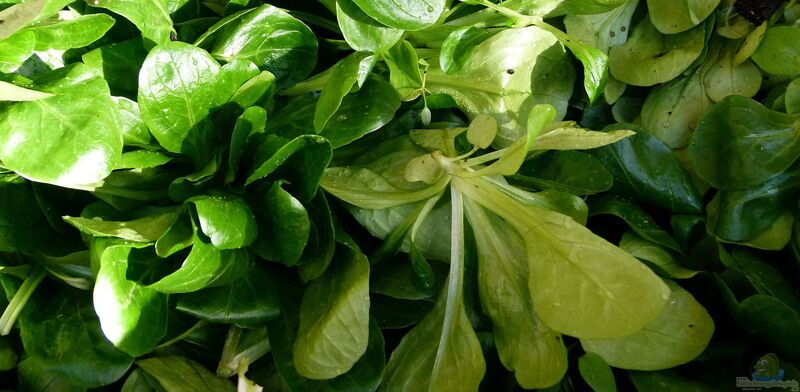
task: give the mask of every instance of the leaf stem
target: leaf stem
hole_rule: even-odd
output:
[[[187,330],[181,334],[155,347],[154,350],[160,349],[169,346],[178,342],[186,338],[198,328],[205,325],[207,323],[201,320]]]
[[[442,366],[441,362],[445,356],[444,351],[448,345],[448,341],[452,326],[455,322],[455,317],[459,317],[462,285],[463,281],[464,257],[464,223],[462,194],[457,188],[450,185],[451,197],[451,251],[449,276],[447,286],[447,293],[444,317],[442,325],[442,332],[439,342],[434,367],[435,370]]]
[[[11,300],[0,318],[0,335],[8,335],[21,312],[37,287],[46,275],[46,271],[42,267],[37,265],[26,278]]]

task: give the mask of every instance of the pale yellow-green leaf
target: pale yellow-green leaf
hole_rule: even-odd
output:
[[[547,327],[564,334],[584,338],[615,338],[635,333],[652,321],[660,314],[669,296],[670,290],[657,275],[632,256],[598,236],[566,215],[524,204],[493,186],[483,178],[467,179],[453,177],[452,184],[469,198],[506,220],[521,233],[526,243],[529,266],[529,288],[536,311]]]
[[[482,308],[491,319],[499,357],[504,366],[513,372],[520,386],[527,389],[549,387],[560,381],[567,370],[567,353],[559,334],[546,327],[535,313],[527,285],[527,259],[525,253],[525,244],[519,234],[503,220],[467,198],[465,202],[467,216],[472,226],[476,228],[474,232],[478,254],[478,286]]]
[[[486,114],[480,114],[473,119],[467,130],[467,138],[470,143],[477,147],[485,149],[489,147],[497,134],[497,122],[493,117]]]
[[[15,85],[11,83],[0,81],[0,101],[34,101],[52,96],[53,94],[24,88]]]
[[[406,166],[405,173],[405,179],[410,182],[415,182],[420,181],[429,184],[435,183],[437,179],[443,175],[442,167],[429,153],[421,156],[411,159]]]
[[[628,130],[614,130],[605,132],[594,131],[573,127],[555,129],[538,137],[532,148],[534,150],[573,150],[590,149],[612,144],[620,140],[635,134],[635,132]]]
[[[668,282],[671,292],[671,296],[661,315],[642,330],[632,335],[614,339],[595,340],[580,339],[585,351],[598,353],[610,366],[632,370],[657,370],[671,368],[688,362],[697,357],[707,346],[714,332],[714,322],[703,306],[696,301],[692,295],[675,283]]]

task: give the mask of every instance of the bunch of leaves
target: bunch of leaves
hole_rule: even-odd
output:
[[[797,375],[800,299],[796,290],[800,243],[797,216],[800,91],[799,5],[787,1],[757,21],[734,1],[589,0],[423,1],[322,0],[315,2],[233,0],[13,1],[0,2],[0,283],[8,300],[0,321],[0,379],[19,390],[236,390],[284,390],[303,391],[584,389],[709,389],[750,373],[750,361],[765,352],[778,352],[788,375]]]

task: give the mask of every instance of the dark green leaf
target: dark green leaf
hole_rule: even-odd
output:
[[[344,97],[350,92],[358,77],[359,69],[361,61],[370,57],[369,54],[356,52],[339,61],[332,69],[329,80],[322,92],[316,106],[314,116],[314,129],[318,132],[324,129],[331,117],[336,113],[340,106]]]
[[[800,174],[800,167],[779,174],[774,178],[755,188],[718,192],[707,207],[707,226],[710,233],[726,241],[741,242],[752,240],[771,226],[794,205],[800,192],[800,184],[797,179]]]
[[[302,203],[284,189],[281,182],[276,182],[255,202],[256,210],[256,216],[262,231],[253,244],[252,249],[258,256],[267,260],[277,261],[289,266],[297,264],[300,260],[309,238],[311,227],[308,213]]]
[[[588,385],[596,392],[613,392],[617,390],[613,374],[610,367],[606,363],[601,356],[591,352],[588,352],[579,358],[578,363],[579,370],[581,375]]]
[[[225,286],[204,289],[190,294],[179,295],[176,308],[180,311],[190,314],[202,320],[217,323],[229,323],[244,327],[254,327],[262,324],[279,314],[279,304],[274,279],[261,267],[257,265],[243,277]]]
[[[701,178],[718,189],[740,189],[760,185],[784,171],[800,156],[800,127],[798,127],[798,117],[770,110],[753,100],[739,96],[729,96],[711,108],[704,116],[693,136],[689,148],[689,153],[696,171]]]
[[[97,387],[109,384],[121,378],[133,362],[133,358],[115,348],[103,334],[91,303],[91,297],[88,293],[66,288],[61,288],[52,292],[38,290],[24,309],[19,320],[21,337],[28,359],[36,361],[42,371],[54,373],[78,385],[89,387]]]
[[[529,186],[544,190],[551,188],[577,195],[589,195],[599,193],[608,190],[613,185],[613,177],[600,161],[592,156],[583,152],[566,150],[567,151],[551,151],[545,152],[525,161],[516,175],[510,177],[524,186]]]
[[[592,199],[590,203],[590,216],[605,214],[610,214],[623,219],[634,232],[643,238],[679,252],[682,251],[680,247],[670,234],[657,225],[653,218],[635,204],[629,201],[614,195],[605,195]]]
[[[638,133],[611,145],[593,151],[594,156],[599,158],[614,177],[613,190],[655,206],[669,209],[675,212],[690,213],[698,213],[701,209],[701,199],[690,177],[679,161],[668,147],[656,138],[632,124],[612,125],[614,129],[632,129]]]

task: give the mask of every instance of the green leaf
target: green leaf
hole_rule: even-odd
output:
[[[293,353],[294,364],[299,374],[312,379],[330,379],[348,372],[367,350],[369,333],[369,263],[366,256],[350,248],[341,246],[336,249],[341,254],[322,276],[311,283],[304,294],[300,309],[298,337],[294,344]]]
[[[626,42],[631,25],[631,18],[640,0],[626,0],[624,4],[607,12],[601,13],[592,13],[587,15],[581,14],[567,14],[564,19],[564,23],[568,35],[593,47],[603,52],[608,53],[610,47],[621,45]]]
[[[626,232],[620,241],[619,247],[639,259],[643,261],[663,276],[676,279],[688,279],[693,277],[699,273],[699,271],[691,270],[682,266],[670,250],[662,245],[645,239],[633,232]]]
[[[800,73],[800,30],[795,26],[776,26],[768,29],[764,35],[763,38],[752,56],[753,61],[766,72],[774,74],[790,75]]]
[[[327,123],[340,107],[343,98],[350,92],[358,77],[360,65],[362,61],[369,61],[370,56],[366,53],[361,53],[357,52],[348,56],[333,66],[328,82],[322,92],[316,107],[314,115],[314,129],[318,132],[322,131]]]
[[[190,246],[194,239],[193,228],[189,218],[188,213],[184,212],[176,215],[174,219],[163,235],[156,240],[155,247],[156,254],[160,257],[165,258],[177,252]]]
[[[228,391],[232,392],[237,389],[230,381],[216,376],[200,364],[187,358],[175,356],[160,356],[140,360],[135,363],[150,375],[157,379],[163,388],[168,391],[182,392],[208,390],[224,392]]]
[[[160,152],[147,150],[135,150],[123,153],[119,161],[114,168],[115,170],[124,169],[144,169],[157,167],[165,164],[171,161],[173,158]]]
[[[212,135],[206,119],[215,102],[218,85],[217,79],[220,73],[221,67],[208,53],[203,50],[182,42],[172,42],[155,47],[148,55],[139,74],[139,89],[138,102],[143,120],[159,143],[168,151],[187,154],[196,159],[205,158],[209,152]]]
[[[588,385],[596,392],[615,392],[617,389],[613,373],[608,365],[601,356],[591,352],[588,352],[579,358],[578,363],[579,370],[581,375]]]
[[[195,236],[192,249],[179,269],[147,287],[163,293],[185,293],[197,291],[204,288],[225,285],[248,273],[253,264],[253,256],[247,249],[219,250],[199,237]]]
[[[659,315],[669,297],[669,288],[651,271],[635,258],[596,235],[567,216],[517,201],[484,179],[461,179],[455,176],[451,183],[468,197],[507,221],[522,234],[527,246],[530,279],[529,286],[535,309],[545,325],[561,333],[582,338],[613,338],[631,334],[641,329]]]
[[[705,45],[705,25],[701,25],[681,33],[670,35],[662,35],[651,22],[649,18],[645,18],[634,28],[631,36],[624,45],[612,47],[609,52],[609,66],[611,74],[617,79],[626,83],[637,86],[649,86],[670,81],[685,71],[701,54]]]
[[[723,189],[740,189],[760,185],[785,171],[800,155],[800,128],[798,124],[798,117],[770,110],[757,102],[748,98],[737,96],[730,96],[712,107],[704,116],[695,132],[689,147],[689,152],[696,174],[716,188]]]
[[[35,101],[53,96],[53,94],[20,87],[11,83],[0,81],[0,101],[13,101],[17,102],[30,101]]]
[[[404,30],[418,30],[435,24],[445,10],[446,0],[426,0],[422,1],[404,0],[391,1],[389,0],[379,0],[375,1],[363,0],[353,0],[364,12],[379,22],[387,26]]]
[[[668,209],[675,212],[692,213],[700,213],[702,206],[700,196],[690,177],[679,160],[664,143],[632,124],[613,125],[609,128],[633,129],[636,134],[613,144],[592,151],[593,155],[599,159],[612,174],[614,178],[613,190],[620,194],[628,196],[654,206]]]
[[[608,57],[605,52],[593,47],[589,44],[573,38],[559,30],[545,23],[537,24],[556,36],[563,45],[567,47],[578,60],[583,64],[584,72],[584,88],[587,94],[590,106],[602,94],[608,77]]]
[[[149,147],[155,144],[152,136],[144,122],[142,121],[138,103],[135,101],[121,97],[112,97],[118,108],[120,115],[122,125],[121,130],[123,137],[123,142],[124,146],[132,146]]]
[[[313,70],[316,64],[317,41],[315,35],[306,25],[286,12],[274,6],[265,4],[257,8],[241,11],[219,22],[209,30],[216,39],[209,51],[215,58],[228,62],[237,59],[253,61],[260,69],[270,71],[277,79],[279,88],[284,88],[306,78]]]
[[[507,149],[504,155],[494,163],[487,167],[478,170],[469,174],[469,176],[482,176],[490,174],[512,175],[515,174],[523,163],[528,153],[539,139],[537,138],[543,129],[553,122],[557,114],[555,107],[548,104],[539,104],[532,107],[527,117],[526,135],[518,140]],[[470,129],[467,129],[467,137],[469,141]],[[475,117],[478,122],[480,117]]]
[[[566,111],[566,104],[572,92],[574,74],[563,47],[552,33],[532,26],[524,28],[504,30],[479,44],[460,71],[450,74],[438,69],[432,69],[427,72],[426,87],[433,93],[442,93],[451,96],[471,119],[480,114],[490,114],[498,121],[499,131],[495,146],[507,147],[523,136],[528,115],[535,104],[552,104],[557,110],[559,119]]]
[[[478,284],[482,307],[492,321],[495,341],[500,358],[505,367],[513,371],[520,386],[527,389],[549,387],[561,380],[567,369],[567,353],[559,334],[546,327],[535,313],[528,288],[528,262],[525,256],[525,245],[521,236],[508,226],[507,222],[468,199],[465,203],[467,215],[474,232],[478,254]]]
[[[321,390],[336,391],[368,392],[376,390],[381,381],[385,364],[384,341],[382,333],[375,320],[371,319],[369,325],[369,338],[366,351],[347,373],[330,380],[314,380],[305,378],[298,373],[293,362],[293,345],[297,332],[297,303],[289,306],[290,310],[282,311],[281,317],[268,323],[269,338],[275,364],[281,377],[292,390],[307,392],[312,392]],[[287,300],[285,291],[281,296],[282,300]],[[296,299],[287,299],[291,302],[299,301],[299,295]]]
[[[128,19],[141,31],[148,47],[160,45],[170,42],[170,33],[174,32],[173,23],[166,5],[167,1],[163,0],[95,0],[90,4],[93,6],[107,9]]]
[[[648,95],[641,109],[641,116],[642,130],[656,137],[672,149],[684,148],[689,142],[692,135],[702,117],[712,106],[713,102],[709,97],[703,79],[705,75],[704,71],[707,66],[705,61],[701,67],[690,75],[681,76],[652,89]]]
[[[59,88],[44,88],[55,96],[35,101],[17,103],[0,112],[0,157],[6,167],[31,180],[67,187],[73,187],[90,184],[103,179],[109,174],[122,152],[122,136],[120,132],[120,117],[111,98],[105,81],[99,78],[89,78],[78,83]],[[32,117],[38,121],[29,121]]]
[[[690,361],[699,355],[707,346],[714,331],[714,323],[707,311],[686,291],[676,284],[668,282],[672,293],[669,301],[660,316],[646,326],[642,330],[631,335],[615,339],[581,339],[581,344],[586,351],[598,353],[609,365],[620,368],[636,370],[657,370],[670,368]]]
[[[133,358],[115,348],[109,340],[104,336],[91,302],[91,295],[84,291],[61,287],[52,291],[36,291],[23,310],[19,322],[21,339],[28,359],[36,362],[43,371],[54,373],[75,384],[85,387],[97,387],[109,384],[122,377],[133,362]]]
[[[423,83],[418,56],[413,46],[407,40],[402,40],[383,53],[383,57],[390,70],[390,82],[403,101],[410,101],[416,99],[422,92]]]
[[[468,26],[453,31],[449,34],[442,44],[439,59],[439,63],[442,70],[446,73],[451,74],[460,71],[464,66],[472,55],[480,43],[489,38],[491,34],[483,30],[479,30],[473,26]]]
[[[255,203],[256,209],[256,216],[263,231],[253,244],[252,249],[260,257],[268,260],[277,261],[289,266],[295,265],[300,261],[310,236],[311,224],[308,213],[303,204],[284,189],[282,182],[274,182]]]
[[[114,25],[115,21],[111,16],[103,14],[94,14],[90,15],[83,15],[75,19],[41,24],[32,27],[27,29],[35,34],[35,50],[40,51],[44,51],[52,49],[59,50],[65,50],[87,46],[104,36],[107,31]]]
[[[357,6],[353,0],[336,0],[336,14],[339,26],[345,39],[350,47],[357,51],[366,51],[376,53],[380,53],[395,45],[400,40],[403,35],[403,30],[388,27],[378,22],[365,13]]]
[[[428,184],[420,182],[408,182],[405,177],[406,165],[412,159],[427,152],[418,147],[407,137],[400,137],[386,142],[374,149],[371,153],[383,153],[372,157],[374,161],[368,161],[361,165],[353,166],[331,167],[325,170],[325,174],[320,183],[325,190],[340,199],[362,208],[373,209],[382,209],[427,199],[441,192],[447,184],[449,176],[443,176],[434,184]]]
[[[762,74],[752,61],[748,61],[737,63],[735,58],[737,46],[731,43],[725,46],[722,50],[719,58],[715,63],[711,63],[709,59],[703,60],[710,63],[708,70],[703,78],[704,85],[709,98],[716,102],[722,101],[726,97],[732,95],[736,95],[748,97],[753,97],[759,92],[762,82]]]
[[[257,265],[244,276],[228,285],[204,289],[190,294],[179,295],[177,300],[176,309],[208,322],[232,324],[244,327],[253,327],[262,325],[267,321],[277,316],[280,311],[274,279],[261,267]]]
[[[221,250],[243,248],[251,244],[257,236],[257,227],[254,214],[247,203],[243,200],[236,196],[220,194],[221,195],[199,196],[188,199],[185,203],[194,205],[194,211],[200,231],[209,238],[214,247]]]
[[[77,228],[82,232],[97,237],[114,237],[130,241],[139,242],[152,242],[158,240],[167,230],[176,217],[175,211],[167,211],[162,213],[143,217],[129,221],[120,221],[106,220],[99,218],[63,217],[66,222]]]
[[[35,35],[32,31],[23,30],[5,39],[0,40],[0,72],[10,73],[16,70],[33,54],[35,42]]]
[[[649,15],[655,28],[664,34],[675,34],[688,30],[701,23],[712,14],[719,4],[721,0],[689,0],[677,2],[666,0],[647,0],[647,6],[649,11]]]
[[[116,347],[134,357],[140,356],[151,351],[167,332],[167,295],[158,292],[127,279],[126,274],[130,258],[149,258],[148,262],[158,262],[151,250],[138,250],[128,246],[111,246],[103,251],[100,270],[97,275],[93,291],[94,306],[104,334]]]

